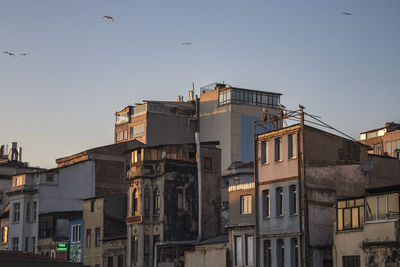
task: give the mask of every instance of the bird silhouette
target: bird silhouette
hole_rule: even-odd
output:
[[[25,56],[29,55],[29,53],[21,53],[18,55]]]
[[[300,104],[299,105],[300,110],[301,109],[305,109],[305,107]]]
[[[15,54],[12,53],[7,51],[8,52],[3,52],[5,53],[9,55],[9,56],[13,56],[16,57]]]
[[[350,12],[342,12],[343,15],[348,15],[348,16],[353,14]]]
[[[111,22],[114,22],[114,18],[111,16],[104,16],[103,19],[108,19],[113,21]]]
[[[188,46],[186,45],[192,45],[192,43],[190,42],[183,42],[180,44]]]

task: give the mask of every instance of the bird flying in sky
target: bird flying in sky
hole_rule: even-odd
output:
[[[103,19],[108,19],[113,21],[111,22],[114,22],[114,18],[111,16],[104,16]]]
[[[185,45],[192,45],[192,43],[190,42],[183,42],[180,44]]]
[[[350,12],[342,12],[343,15],[352,15],[352,13]]]
[[[12,53],[7,51],[8,52],[3,52],[5,53],[9,55],[9,56],[13,56],[16,57],[15,54]]]
[[[29,53],[21,53],[18,55],[25,56],[29,55]]]

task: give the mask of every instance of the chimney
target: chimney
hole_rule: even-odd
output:
[[[22,162],[22,147],[19,147],[18,154],[18,161],[21,162]]]
[[[192,103],[194,100],[194,92],[195,91],[191,90],[189,92],[189,99]]]

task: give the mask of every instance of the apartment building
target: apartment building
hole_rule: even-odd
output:
[[[259,237],[259,258],[260,266],[332,266],[333,262],[332,254],[334,206],[338,197],[351,197],[364,194],[365,190],[384,186],[391,186],[398,183],[400,167],[399,160],[367,154],[367,146],[362,144],[324,131],[301,123],[258,135],[257,182],[257,191],[259,200],[258,211]]]
[[[334,244],[333,248],[334,262],[334,266],[341,267],[361,267],[398,266],[400,262],[400,249],[399,242],[400,238],[399,227],[400,223],[399,218],[399,198],[400,186],[393,186],[395,187],[379,188],[372,190],[367,190],[366,195],[351,198],[339,199],[336,203],[336,219],[334,225]]]
[[[108,195],[100,197],[89,198],[84,200],[83,216],[84,224],[83,230],[84,236],[83,262],[85,266],[96,267],[121,267],[126,266],[126,240],[127,240],[125,219],[127,210],[126,206],[127,200],[126,194],[118,194],[116,195]]]
[[[248,162],[253,161],[253,145],[252,140],[253,130],[252,123],[259,118],[262,114],[277,115],[280,102],[281,93],[277,93],[234,87],[224,83],[214,83],[200,88],[198,103],[194,96],[194,91],[190,91],[189,101],[184,101],[181,96],[175,101],[145,101],[144,103],[126,107],[120,111],[116,112],[115,135],[115,142],[117,143],[135,139],[148,145],[194,143],[194,133],[200,127],[200,142],[211,142],[218,141],[221,152],[221,170],[225,170],[235,161],[241,161]]]
[[[249,183],[245,183],[229,186],[229,200],[230,212],[229,223],[226,227],[228,231],[229,235],[230,261],[232,266],[256,266],[256,261],[255,245],[256,240],[255,227],[256,219],[255,215],[256,211],[254,207],[255,201],[255,185],[253,181]]]
[[[360,142],[364,144],[369,145],[372,149],[368,152],[378,155],[385,155],[393,157],[400,159],[400,124],[391,122],[387,122],[384,127],[367,131],[360,133]]]
[[[200,151],[196,151],[196,144],[180,144],[174,145],[147,146],[143,148],[132,149],[127,155],[130,165],[127,170],[127,179],[130,185],[128,196],[128,215],[126,219],[128,236],[127,249],[128,266],[153,266],[155,258],[160,266],[175,264],[179,265],[184,263],[184,251],[192,250],[195,242],[214,237],[219,234],[221,201],[220,200],[220,150],[213,144],[201,144]],[[199,208],[202,214],[199,221]],[[198,199],[200,189],[201,201]]]
[[[39,215],[55,212],[83,211],[83,199],[108,194],[126,193],[128,186],[125,177],[125,150],[129,147],[142,145],[136,141],[126,143],[116,144],[90,149],[67,157],[61,158],[56,160],[58,167],[53,169],[31,173],[27,173],[13,176],[11,189],[7,193],[10,203],[10,218],[8,226],[8,249],[15,251],[28,251],[37,253],[38,249]]]

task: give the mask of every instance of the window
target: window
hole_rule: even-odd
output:
[[[19,249],[19,239],[18,237],[14,237],[13,239],[12,237],[12,251],[18,251]]]
[[[46,182],[54,182],[54,175],[52,174],[46,174]]]
[[[36,237],[31,237],[31,243],[32,249],[31,247],[31,252],[34,253],[36,252]]]
[[[91,200],[90,205],[90,212],[94,212],[95,210],[95,200]]]
[[[337,203],[337,228],[340,232],[340,230],[356,229],[362,228],[363,223],[364,219],[364,199],[360,199],[356,199],[339,201]]]
[[[268,190],[264,190],[263,192],[262,190],[263,206],[263,217],[266,218],[270,217],[270,191]]]
[[[29,250],[29,237],[26,237],[25,240],[25,250],[23,251],[28,252]]]
[[[48,220],[40,220],[39,225],[39,238],[43,238],[50,237],[52,233],[52,220],[46,219]]]
[[[153,197],[154,195],[153,208],[153,213],[154,215],[158,215],[160,214],[161,198],[160,194],[160,190],[158,188],[154,190],[154,194]]]
[[[296,158],[297,156],[297,135],[295,134],[292,134],[288,135],[288,157],[289,159]]]
[[[135,126],[132,128],[131,126],[130,131],[130,136],[131,140],[133,138],[139,137],[144,135],[145,128],[144,124],[139,125]]]
[[[8,226],[3,226],[1,232],[1,237],[2,239],[1,238],[2,243],[7,243],[8,241]]]
[[[246,196],[241,196],[241,214],[251,214],[252,210],[252,199],[251,195],[244,195]]]
[[[278,187],[277,189],[276,187],[276,216],[283,216],[284,212],[284,200],[283,189],[282,187]]]
[[[382,195],[376,196],[370,196],[366,198],[366,211],[367,221],[371,221],[390,220],[399,218],[399,193],[393,193],[391,194]]]
[[[272,259],[271,242],[270,240],[264,240],[263,245],[264,243],[264,267],[272,267]]]
[[[113,267],[113,257],[111,256],[112,257],[107,257],[107,267]]]
[[[242,237],[240,236],[236,236],[234,237],[235,253],[235,265],[242,265]]]
[[[33,205],[32,210],[32,221],[35,222],[36,222],[37,218],[37,202],[35,201],[33,201],[32,204]]]
[[[342,259],[342,266],[345,267],[360,267],[360,256],[343,256]]]
[[[148,263],[149,262],[150,246],[149,239],[149,235],[144,235],[144,259],[145,263]]]
[[[282,138],[275,138],[275,162],[278,162],[282,160],[283,159],[282,154]]]
[[[153,235],[153,252],[152,259],[154,259],[155,247],[158,242],[160,242],[160,236],[158,235]]]
[[[81,225],[79,224],[75,224],[77,225],[72,225],[72,234],[71,238],[72,238],[71,242],[80,242],[81,240]]]
[[[20,203],[18,202],[19,203],[14,203],[13,206],[13,223],[19,223],[20,219]]]
[[[146,216],[150,215],[150,190],[147,188],[145,188],[144,191],[144,215]]]
[[[289,188],[290,193],[289,196],[289,203],[290,215],[296,215],[297,213],[298,208],[297,205],[297,189],[296,185],[291,185]]]
[[[100,228],[95,228],[95,247],[99,247],[100,245]]]
[[[253,265],[253,236],[246,236],[246,265]]]
[[[123,255],[118,255],[118,259],[117,262],[118,260],[117,265],[119,267],[123,267]]]
[[[131,260],[134,262],[136,262],[138,258],[138,237],[136,236],[132,236],[131,245]]]
[[[142,161],[142,149],[138,149],[131,152],[131,166],[134,165],[134,164]]]
[[[86,232],[86,248],[90,248],[91,246],[91,229],[87,229]]]
[[[138,191],[135,187],[135,189],[133,189],[132,196],[132,212],[131,216],[134,216],[139,214],[139,200]]]
[[[283,267],[285,266],[284,247],[284,240],[282,239],[278,239],[276,243],[277,245],[277,266],[279,267]]]
[[[266,141],[262,141],[261,144],[261,164],[267,164],[269,162],[268,157],[268,142]]]
[[[30,204],[32,203],[28,202],[25,204],[27,205],[26,208],[26,222],[30,222],[31,220],[31,206]]]
[[[291,238],[291,266],[294,267],[298,267],[299,265],[299,256],[298,239],[296,238]]]
[[[178,188],[177,191],[177,204],[178,210],[185,210],[185,190],[181,188]]]

